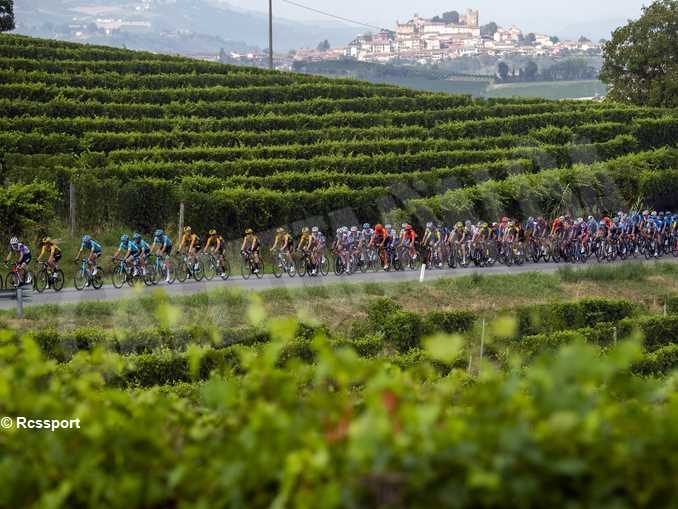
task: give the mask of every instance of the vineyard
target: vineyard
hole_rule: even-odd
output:
[[[628,262],[519,274],[426,278],[388,282],[319,284],[246,291],[222,281],[217,291],[170,296],[161,289],[110,302],[26,306],[23,317],[0,309],[0,507],[230,508],[573,507],[677,507],[678,404],[675,371],[678,366],[678,263]],[[388,220],[421,225],[432,218],[448,223],[463,219],[616,212],[633,207],[675,209],[678,202],[678,117],[675,110],[601,102],[489,99],[427,93],[389,86],[227,66],[173,57],[2,34],[0,42],[0,240],[19,234],[28,242],[56,231],[69,235],[62,263],[73,256],[80,233],[96,234],[108,249],[125,229],[147,233],[160,226],[176,235],[180,207],[195,232],[217,228],[228,240],[238,239],[249,226],[266,238],[279,225],[295,232],[312,223],[329,232],[339,226]],[[20,418],[81,423],[81,428],[46,430],[20,428]],[[69,220],[77,235],[65,233]]]
[[[97,231],[109,225],[123,225],[146,231],[160,225],[169,228],[175,225],[180,202],[185,204],[186,222],[201,232],[214,227],[231,239],[239,237],[247,226],[265,232],[284,224],[296,231],[309,220],[328,230],[347,223],[406,218],[416,226],[434,217],[445,221],[507,213],[517,217],[560,210],[604,212],[640,201],[648,206],[669,207],[675,195],[678,123],[674,110],[575,101],[557,102],[532,99],[473,99],[469,97],[426,93],[391,86],[240,68],[159,55],[4,35],[0,39],[0,176],[6,184],[0,195],[0,204],[30,201],[7,217],[1,231],[34,234],[30,228],[46,228],[52,217],[66,219],[74,188],[75,222],[80,230]]]

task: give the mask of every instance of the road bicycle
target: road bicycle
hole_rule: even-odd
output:
[[[327,276],[329,272],[329,261],[324,252],[320,256],[320,262],[316,263],[313,259],[313,254],[309,251],[305,250],[301,252],[301,256],[297,262],[297,272],[301,278],[307,274],[310,276],[315,276],[319,274],[325,276]]]
[[[255,275],[259,279],[263,277],[264,273],[264,265],[260,257],[258,261],[255,261],[254,255],[251,251],[247,250],[242,252],[241,265],[241,274],[244,279],[249,279],[251,275]]]
[[[34,277],[28,266],[25,272],[24,278],[20,275],[19,270],[19,266],[15,261],[12,266],[5,279],[8,289],[15,289],[23,285],[34,285]]]
[[[80,261],[75,261],[75,264],[81,266],[74,275],[74,287],[79,291],[83,290],[85,287],[90,286],[97,290],[103,287],[103,268],[99,267],[96,268],[96,274],[92,274],[92,270],[90,270],[89,259],[84,258]]]
[[[203,261],[197,257],[193,257],[193,260],[189,260],[188,255],[181,255],[177,264],[176,265],[176,277],[179,282],[183,283],[189,278],[193,279],[197,282],[201,281],[205,275],[205,267]]]
[[[218,276],[224,281],[230,278],[231,272],[230,264],[226,258],[223,255],[219,257],[215,256],[211,251],[203,254],[204,275],[206,279],[210,281]]]
[[[138,283],[145,282],[145,278],[143,275],[140,267],[131,268],[125,259],[117,258],[112,259],[114,266],[111,277],[113,286],[117,289],[120,289],[126,284],[133,286]]]
[[[50,268],[46,262],[39,262],[40,268],[35,279],[35,289],[40,293],[44,292],[47,288],[53,289],[57,292],[62,291],[64,284],[64,274],[62,270],[58,268],[54,269]]]
[[[272,266],[273,275],[277,278],[281,278],[283,274],[288,274],[289,277],[295,277],[298,271],[297,266],[299,262],[295,264],[294,260],[290,259],[285,251],[281,249],[276,249]]]

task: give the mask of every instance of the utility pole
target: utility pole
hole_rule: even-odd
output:
[[[272,0],[269,0],[269,69],[273,70],[273,32],[272,11]]]

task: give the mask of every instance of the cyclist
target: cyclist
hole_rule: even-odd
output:
[[[388,262],[386,259],[386,254],[384,250],[385,245],[387,240],[388,234],[386,230],[381,224],[377,224],[374,229],[373,234],[369,242],[369,247],[374,247],[376,248],[384,269],[388,269]]]
[[[170,258],[173,246],[171,239],[165,233],[163,229],[157,229],[154,233],[154,237],[151,249],[157,256],[163,258],[164,263],[166,270],[166,276],[165,281],[169,283],[170,279],[171,260]]]
[[[30,281],[26,281],[28,266],[32,258],[31,252],[29,247],[19,241],[17,237],[12,237],[10,240],[10,251],[5,259],[5,263],[8,263],[13,254],[17,258],[16,262],[17,270],[21,279],[21,284],[30,283]]]
[[[245,235],[241,247],[241,254],[247,254],[251,255],[253,260],[256,265],[253,271],[256,275],[259,271],[260,259],[259,253],[260,247],[260,241],[251,228],[247,228],[245,231]]]
[[[270,249],[271,252],[274,252],[278,249],[280,249],[284,255],[289,265],[292,266],[294,262],[292,257],[293,245],[293,240],[291,235],[287,232],[285,228],[279,227],[276,231],[276,235],[273,244]]]
[[[76,263],[83,252],[84,251],[89,251],[88,258],[88,265],[91,271],[92,276],[94,276],[98,273],[97,260],[101,255],[103,251],[102,246],[89,235],[84,235],[81,240],[80,248],[75,257]]]
[[[343,263],[344,271],[347,272],[348,270],[348,245],[346,227],[341,226],[336,231],[335,238],[333,244],[333,249],[336,255],[336,256],[340,257]]]
[[[50,269],[53,274],[58,268],[58,263],[62,256],[62,252],[56,242],[48,237],[42,239],[41,247],[41,251],[37,259],[38,263],[42,261],[42,257],[49,252],[49,256],[47,261],[47,265]]]
[[[207,241],[205,245],[204,251],[211,253],[214,258],[218,261],[218,265],[222,271],[225,264],[224,254],[225,246],[225,241],[223,236],[219,235],[215,229],[211,229],[208,233],[208,237]]]
[[[138,273],[138,264],[140,251],[139,246],[132,242],[127,234],[123,234],[120,238],[120,243],[113,257],[115,261],[121,253],[125,253],[123,259],[128,265],[132,261],[133,269],[133,274],[135,277]]]
[[[187,255],[189,259],[193,260],[200,251],[202,247],[200,236],[193,232],[190,226],[186,226],[178,247],[178,253]]]
[[[415,231],[410,224],[406,224],[402,235],[401,240],[402,245],[408,249],[409,256],[412,260],[416,260],[417,256],[415,243],[416,241],[417,235]]]
[[[313,250],[314,264],[316,268],[319,267],[323,260],[322,260],[326,242],[326,239],[324,235],[317,226],[313,226],[311,230],[311,235],[313,242]]]
[[[141,268],[144,275],[145,275],[145,266],[148,255],[151,253],[151,246],[144,240],[140,234],[135,232],[132,237],[132,241],[136,246],[138,250],[138,254]]]

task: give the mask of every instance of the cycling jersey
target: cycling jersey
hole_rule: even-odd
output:
[[[41,258],[47,253],[49,253],[50,257],[55,257],[53,258],[61,257],[61,251],[57,245],[53,242],[42,244],[42,248],[40,253],[39,258]]]
[[[82,250],[92,251],[96,254],[100,254],[102,252],[102,248],[101,245],[94,240],[88,240],[90,241],[82,242],[80,248]]]
[[[137,256],[140,252],[139,246],[137,246],[134,242],[130,241],[126,241],[128,242],[121,242],[118,249],[122,252],[125,252],[125,254],[128,250],[132,256]]]
[[[150,247],[145,240],[141,239],[138,243],[134,242],[131,243],[136,246],[140,253],[149,254],[151,249],[150,248]]]
[[[249,249],[253,252],[258,251],[260,247],[260,243],[258,238],[254,235],[253,234],[244,238],[244,249]],[[248,248],[248,244],[249,242],[249,246]]]
[[[31,252],[29,247],[22,243],[18,243],[16,248],[12,248],[13,251],[19,253],[19,258],[18,263],[20,264],[24,263],[29,264],[32,258]]]
[[[182,246],[186,246],[190,248],[191,244],[193,244],[193,248],[197,251],[201,249],[202,245],[200,237],[194,233],[189,234],[185,233],[182,238],[181,243]]]
[[[224,240],[222,236],[218,235],[209,236],[205,247],[206,250],[213,246],[215,247],[217,251],[223,251],[224,247]]]

